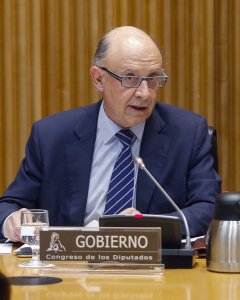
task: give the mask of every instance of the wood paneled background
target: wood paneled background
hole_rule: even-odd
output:
[[[0,193],[2,193],[8,184],[12,181],[24,155],[24,148],[33,122],[43,117],[56,112],[95,102],[97,97],[89,76],[89,66],[99,38],[107,31],[119,25],[134,25],[148,32],[160,46],[164,59],[164,67],[169,77],[169,81],[159,95],[159,100],[192,110],[205,116],[210,124],[217,127],[220,162],[220,174],[223,180],[223,190],[240,190],[240,40],[240,1],[235,0],[39,0],[0,0]]]

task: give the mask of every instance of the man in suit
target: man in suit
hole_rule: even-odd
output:
[[[146,33],[134,27],[124,26],[110,31],[100,40],[90,72],[94,85],[103,99],[92,105],[60,113],[46,118],[35,123],[26,147],[26,154],[15,179],[0,200],[0,219],[1,231],[5,238],[15,241],[20,240],[20,217],[21,209],[32,208],[44,208],[49,211],[50,225],[75,226],[83,226],[96,219],[104,213],[109,183],[115,162],[122,148],[122,144],[115,135],[121,129],[130,129],[134,134],[131,150],[134,155],[140,155],[153,176],[158,180],[181,209],[187,218],[192,236],[205,234],[213,215],[214,201],[220,190],[220,180],[213,167],[213,160],[210,154],[211,145],[206,120],[197,114],[172,106],[157,102],[158,89],[164,86],[167,77],[162,68],[162,56],[157,46]],[[117,212],[123,214],[140,213],[179,215],[147,176],[135,166],[134,175],[134,192],[128,207]]]

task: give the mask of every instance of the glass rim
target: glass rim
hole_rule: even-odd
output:
[[[21,213],[46,213],[47,212],[48,214],[48,210],[44,209],[25,209],[27,210],[22,210]]]

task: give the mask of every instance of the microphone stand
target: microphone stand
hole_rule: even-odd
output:
[[[137,166],[141,168],[155,184],[162,193],[176,210],[180,215],[180,216],[182,219],[185,227],[186,233],[186,238],[185,249],[192,249],[191,243],[191,239],[190,234],[189,227],[185,216],[181,210],[167,193],[156,180],[153,176],[148,170],[145,165],[143,161],[140,157],[134,156],[133,155],[133,159]]]

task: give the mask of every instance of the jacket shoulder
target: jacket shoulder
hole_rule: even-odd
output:
[[[206,119],[202,116],[201,115],[189,110],[172,105],[164,103],[157,103],[155,107],[155,114],[157,114],[166,124],[170,124],[180,126],[190,126],[202,122],[206,123]]]

